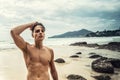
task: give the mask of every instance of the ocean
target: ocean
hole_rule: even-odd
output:
[[[88,43],[93,43],[102,44],[106,44],[110,42],[115,42],[113,41],[118,42],[120,42],[120,36],[115,36],[117,37],[88,37],[74,38],[45,38],[44,43],[44,45],[49,45],[47,46],[52,45],[68,45],[72,43],[79,42],[84,42],[84,41]],[[8,38],[10,39],[1,39],[0,42],[0,50],[9,49],[16,48],[16,47],[12,39],[13,38]],[[34,40],[31,38],[25,38],[25,41],[27,41],[32,44],[34,43]]]
[[[116,37],[88,37],[74,38],[50,38],[45,40],[45,44],[50,45],[68,45],[72,43],[78,42],[82,42],[93,43],[102,44],[106,44],[110,42],[117,41],[115,42],[120,42],[120,36]]]

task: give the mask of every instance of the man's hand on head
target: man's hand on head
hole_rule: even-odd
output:
[[[38,24],[37,20],[35,23],[34,21],[32,26],[30,26],[30,30],[32,30],[33,27]]]

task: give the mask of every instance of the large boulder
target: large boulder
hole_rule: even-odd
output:
[[[89,55],[95,55],[97,53],[93,52],[90,52]]]
[[[120,42],[110,42],[110,43],[102,45],[98,45],[100,46],[97,48],[102,49],[107,49],[120,52]]]
[[[112,42],[108,43],[108,45],[113,45],[120,46],[120,42]]]
[[[71,74],[67,76],[67,79],[70,80],[88,80],[83,77],[79,75]]]
[[[91,76],[97,80],[111,80],[111,77],[107,75],[101,75],[97,76]]]
[[[75,46],[83,46],[87,45],[87,42],[78,42],[74,43],[70,44],[70,45]]]
[[[110,62],[106,61],[108,59],[104,57],[101,58],[96,60],[92,62],[92,69],[97,72],[106,73],[114,73],[114,68]]]
[[[98,58],[102,57],[102,56],[95,54],[93,55],[92,55],[88,58]]]
[[[79,56],[77,55],[74,55],[70,56],[70,58],[79,58]]]
[[[55,60],[55,62],[60,63],[65,63],[65,60],[61,58],[59,58]]]
[[[95,43],[96,44],[88,44],[85,46],[90,47],[98,47],[99,45]]]
[[[83,54],[81,52],[77,52],[76,54]]]
[[[120,68],[120,59],[110,58],[108,58],[107,61],[111,63],[113,66],[113,67],[118,68]]]
[[[76,46],[80,46],[93,47],[98,47],[99,45],[95,43],[96,44],[87,44],[87,42],[75,42],[77,43],[73,43],[69,45]]]

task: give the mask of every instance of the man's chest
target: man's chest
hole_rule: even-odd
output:
[[[30,50],[29,55],[30,61],[35,62],[39,62],[45,65],[49,63],[51,59],[51,55],[50,51],[46,50]]]

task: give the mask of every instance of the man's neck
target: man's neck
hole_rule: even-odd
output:
[[[39,42],[35,42],[35,47],[39,49],[43,48],[43,42],[41,41]]]

